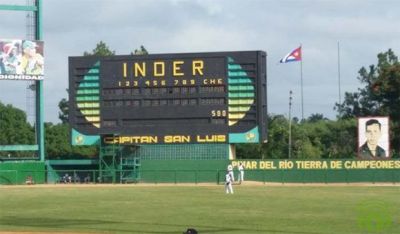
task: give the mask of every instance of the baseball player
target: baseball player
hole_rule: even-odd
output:
[[[24,74],[33,75],[39,75],[43,73],[43,57],[41,54],[37,53],[36,49],[38,46],[35,42],[31,41],[24,41],[22,45],[23,49],[23,55],[21,61],[21,65],[22,71]]]
[[[240,183],[244,181],[244,167],[242,163],[240,163],[238,167],[239,172],[238,179],[238,180]]]
[[[233,194],[233,189],[232,184],[233,180],[229,171],[228,170],[225,176],[225,188],[226,194]]]
[[[230,163],[227,168],[227,170],[229,173],[232,179],[232,182],[234,182],[234,178],[236,178],[234,176],[233,167]]]

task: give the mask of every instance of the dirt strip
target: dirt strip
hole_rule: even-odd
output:
[[[43,232],[45,231],[37,232],[33,232],[25,231],[27,232],[22,231],[18,232],[19,231],[10,231],[4,232],[0,231],[0,234],[55,234],[53,233],[62,234],[100,234],[98,233],[90,232],[92,233],[84,232],[53,232],[55,231],[49,232]]]
[[[109,188],[114,187],[165,187],[174,186],[181,187],[204,186],[219,186],[224,184],[208,183],[158,183],[147,183],[125,184],[75,184],[48,184],[26,185],[0,185],[0,189],[15,188],[101,188],[105,187]],[[400,186],[400,183],[275,183],[267,182],[267,183],[255,181],[246,181],[240,184],[236,183],[232,184],[235,186],[275,186],[282,187],[287,186],[302,187],[306,186],[313,187],[317,186],[326,187],[339,187],[343,186],[358,187],[372,187],[383,186],[396,187]]]

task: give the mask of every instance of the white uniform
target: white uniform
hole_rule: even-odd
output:
[[[232,179],[233,182],[235,177],[234,176],[233,167],[230,163],[227,168],[228,172],[230,175]]]
[[[238,167],[239,171],[238,180],[240,182],[244,181],[244,167],[241,163]]]
[[[229,193],[233,194],[232,179],[230,173],[228,172],[225,177],[225,188],[226,194],[230,194]]]

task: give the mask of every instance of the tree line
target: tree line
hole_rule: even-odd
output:
[[[376,65],[360,68],[357,79],[361,82],[361,86],[355,93],[346,92],[343,103],[336,103],[333,108],[338,112],[336,120],[327,119],[322,114],[316,113],[301,121],[296,118],[292,119],[291,136],[292,134],[291,158],[300,159],[318,159],[351,158],[356,157],[357,151],[357,118],[368,116],[390,116],[390,144],[392,157],[398,158],[400,153],[400,64],[397,57],[391,49],[377,55],[378,60]],[[68,99],[62,99],[59,103],[59,117],[62,123],[45,123],[45,147],[47,159],[93,158],[98,156],[98,148],[85,146],[70,146],[70,128],[68,124]],[[252,144],[236,144],[237,158],[268,159],[288,159],[289,151],[289,119],[283,115],[269,114],[267,118],[268,128],[268,143]],[[0,145],[34,144],[35,140],[34,127],[27,120],[26,113],[10,105],[6,105],[0,102]],[[116,54],[101,40],[91,52],[84,52],[85,56],[104,56]],[[11,156],[18,157],[24,154],[23,152],[0,152],[0,157]],[[148,54],[147,50],[142,46],[130,54]]]

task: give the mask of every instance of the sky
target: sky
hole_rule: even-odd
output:
[[[400,54],[400,13],[400,2],[395,0],[315,0],[278,0],[98,0],[43,0],[43,38],[45,50],[44,108],[46,122],[60,123],[58,116],[58,103],[63,98],[67,98],[68,78],[68,56],[82,56],[84,51],[92,51],[99,41],[103,41],[119,55],[128,54],[143,45],[151,54],[232,51],[262,50],[267,52],[267,92],[268,114],[289,116],[289,91],[293,90],[292,115],[301,119],[302,114],[300,62],[279,64],[279,60],[302,44],[303,56],[302,66],[304,118],[317,113],[334,120],[337,114],[333,105],[344,98],[344,92],[356,92],[363,85],[357,80],[359,68],[377,64],[377,54],[386,51],[390,48],[398,55]],[[33,118],[32,93],[27,90],[27,81],[0,81],[0,102],[15,106],[28,112],[28,117]],[[9,39],[27,39],[26,12],[0,11],[1,23],[0,38]],[[23,5],[32,0],[0,0],[0,4],[13,5]],[[339,87],[338,50],[340,54],[340,94]]]

